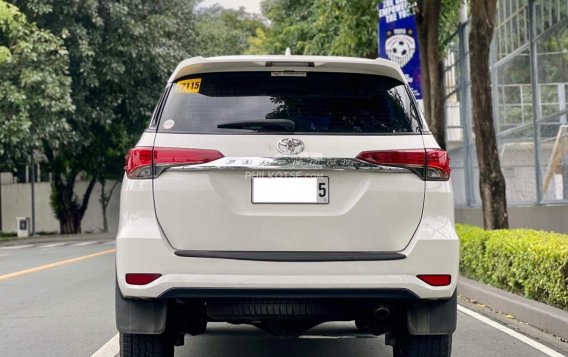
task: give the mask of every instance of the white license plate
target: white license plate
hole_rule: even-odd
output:
[[[251,193],[252,203],[268,203],[327,204],[329,200],[329,177],[324,177],[253,177],[252,182]]]

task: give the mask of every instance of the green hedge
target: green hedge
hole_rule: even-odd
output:
[[[470,278],[568,311],[568,234],[564,234],[524,229],[516,229],[487,231],[475,226],[457,224],[456,230],[460,238],[460,268],[461,274]]]

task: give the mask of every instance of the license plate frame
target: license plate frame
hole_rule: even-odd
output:
[[[330,200],[330,185],[328,176],[317,176],[311,177],[251,177],[251,204],[328,204]]]

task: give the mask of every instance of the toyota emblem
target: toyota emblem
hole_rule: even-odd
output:
[[[301,153],[304,149],[304,144],[301,140],[292,138],[287,138],[280,140],[277,145],[277,150],[282,153],[291,155],[295,155]]]

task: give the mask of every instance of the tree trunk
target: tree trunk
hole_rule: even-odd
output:
[[[60,234],[77,234],[81,233],[81,219],[78,210],[70,210],[62,213],[59,218],[60,228]]]
[[[428,70],[428,37],[429,37],[426,7],[427,0],[418,0],[415,13],[415,18],[417,30],[417,34],[421,68],[421,72],[422,94],[424,106],[424,115],[429,126],[431,117],[430,110],[430,78]]]
[[[102,178],[104,179],[99,179],[99,182],[101,186],[101,193],[99,199],[100,204],[101,204],[103,220],[103,233],[107,233],[108,232],[108,228],[107,209],[108,200],[105,194],[106,179]]]
[[[107,207],[106,205],[102,205],[103,224],[103,233],[108,233],[109,230],[108,225],[107,211]]]
[[[89,199],[96,181],[94,178],[90,181],[84,194],[81,203],[78,202],[74,192],[76,175],[68,175],[66,184],[64,183],[59,172],[53,176],[51,200],[52,207],[60,224],[60,234],[78,234],[82,232],[81,226],[81,222],[88,205]]]
[[[506,183],[501,169],[494,124],[491,93],[491,79],[489,71],[489,56],[490,46],[493,36],[497,0],[480,0],[471,6],[471,30],[469,36],[469,47],[471,59],[472,105],[472,112],[475,136],[476,149],[480,175],[480,191],[482,203],[484,225],[485,229],[497,229],[508,228],[508,218],[506,198]]]
[[[116,180],[108,193],[105,192],[106,183],[106,179],[103,178],[99,180],[101,187],[101,194],[99,198],[99,201],[101,205],[103,218],[103,232],[106,233],[109,231],[108,225],[107,210],[108,205],[110,202],[114,190],[120,181]]]
[[[422,88],[425,118],[432,133],[440,146],[444,149],[446,148],[444,98],[443,83],[443,60],[441,57],[439,49],[439,28],[441,5],[441,0],[418,0],[416,10],[416,19],[418,35],[418,44],[420,56]]]

